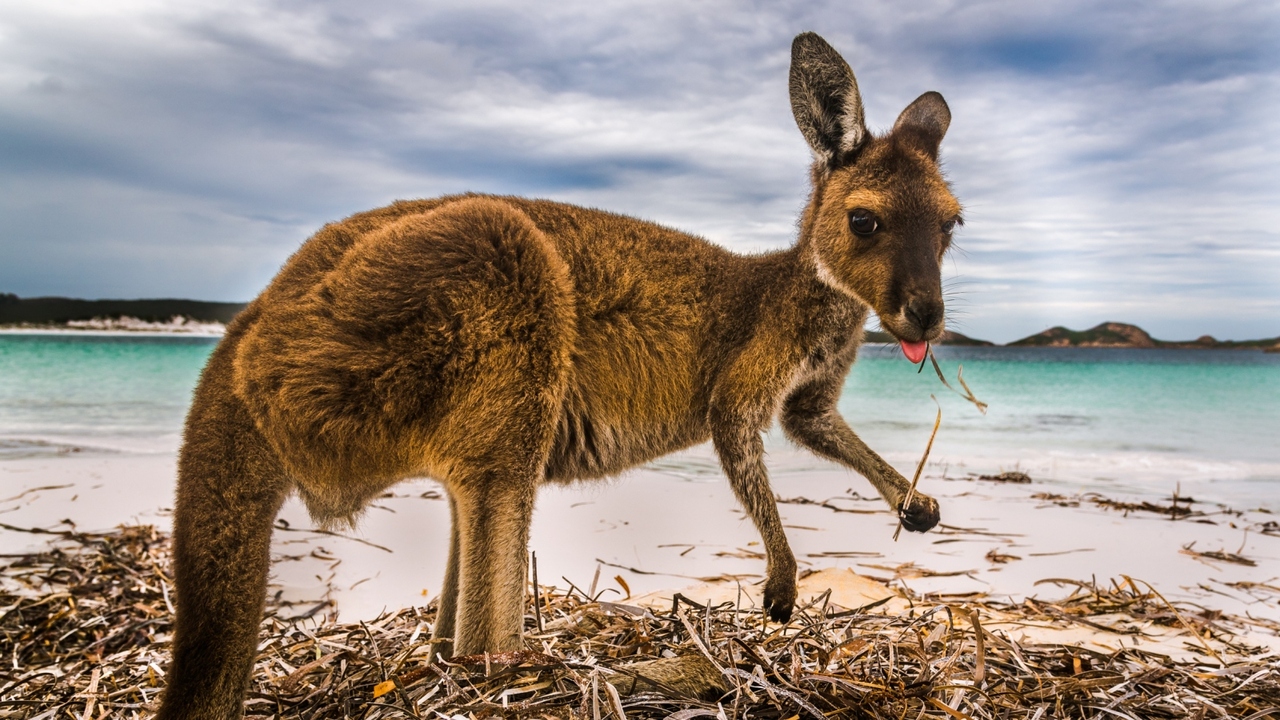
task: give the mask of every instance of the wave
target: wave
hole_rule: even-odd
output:
[[[6,460],[73,456],[116,452],[109,449],[69,443],[27,439],[0,439],[0,460]]]
[[[139,435],[84,436],[80,435],[32,435],[27,433],[22,435],[12,435],[0,436],[0,461],[34,458],[77,457],[103,455],[148,455],[177,453],[181,437],[174,433]]]

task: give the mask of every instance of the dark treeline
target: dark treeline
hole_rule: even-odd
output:
[[[14,294],[0,293],[0,325],[31,324],[41,325],[66,323],[70,321],[130,317],[152,322],[167,322],[175,316],[180,316],[193,320],[207,322],[214,321],[228,323],[247,304],[241,303],[208,302],[180,299],[92,300],[52,297],[20,298]]]

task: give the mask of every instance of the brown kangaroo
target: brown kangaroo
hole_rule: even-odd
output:
[[[161,718],[239,718],[256,648],[274,518],[288,492],[298,493],[318,523],[352,522],[369,500],[404,478],[431,476],[448,490],[452,527],[448,562],[434,635],[443,654],[509,650],[521,646],[530,520],[539,484],[603,477],[710,438],[737,498],[755,522],[767,549],[766,610],[774,620],[789,620],[796,595],[796,567],[767,478],[760,435],[777,416],[790,439],[867,477],[910,530],[924,532],[940,519],[936,501],[919,493],[903,508],[908,482],[855,435],[835,409],[871,309],[915,360],[945,329],[939,270],[961,210],[939,171],[937,154],[951,115],[940,94],[929,92],[914,100],[883,138],[867,131],[855,78],[846,62],[819,36],[805,32],[793,41],[790,92],[795,119],[813,151],[812,190],[793,248],[754,256],[738,256],[697,237],[629,217],[547,201],[471,195],[398,203],[324,227],[294,254],[267,289],[235,320],[205,368],[188,417],[179,466],[175,526],[176,630]]]

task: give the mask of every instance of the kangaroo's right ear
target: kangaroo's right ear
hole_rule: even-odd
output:
[[[789,84],[792,108],[797,123],[818,161],[833,169],[849,153],[860,147],[869,135],[864,120],[863,106],[855,77],[849,65],[828,43],[815,33],[807,32],[799,35],[793,40]]]

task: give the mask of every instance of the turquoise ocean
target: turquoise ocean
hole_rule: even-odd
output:
[[[1280,355],[1241,351],[938,347],[937,356],[953,385],[958,368],[977,397],[991,405],[985,415],[943,386],[929,366],[919,373],[894,347],[866,346],[847,382],[839,409],[863,438],[900,468],[910,468],[925,446],[940,402],[943,417],[928,472],[956,478],[1017,469],[1067,492],[1099,492],[1110,496],[1167,497],[1176,488],[1203,501],[1280,511]],[[0,334],[0,463],[35,457],[174,453],[180,444],[182,423],[195,383],[218,338],[168,336],[64,334]],[[775,429],[766,444],[771,454],[790,464],[788,472],[804,471],[804,464]]]

